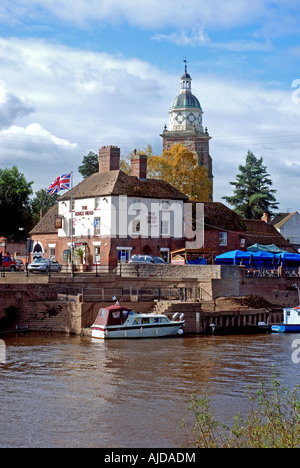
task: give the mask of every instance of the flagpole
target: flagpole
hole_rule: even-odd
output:
[[[73,243],[73,202],[73,171],[71,171],[71,212],[71,273],[72,279],[74,276],[74,262]]]

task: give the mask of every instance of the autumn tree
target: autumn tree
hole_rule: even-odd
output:
[[[235,188],[232,196],[224,196],[223,199],[233,206],[236,213],[245,219],[260,219],[263,213],[267,211],[270,215],[274,214],[273,210],[277,210],[278,206],[275,197],[276,190],[272,189],[272,181],[269,174],[267,172],[266,167],[263,163],[263,158],[258,158],[250,151],[248,151],[245,165],[239,165],[239,174],[237,174],[235,182],[229,182]]]
[[[152,155],[148,156],[148,168],[147,177],[164,180],[183,193],[188,196],[191,201],[207,201],[211,200],[212,184],[208,177],[207,170],[204,166],[199,166],[196,154],[190,151],[181,143],[177,143],[172,146],[170,150],[164,150],[162,156]]]

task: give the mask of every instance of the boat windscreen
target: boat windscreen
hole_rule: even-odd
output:
[[[124,308],[118,308],[120,309],[115,309],[109,310],[108,320],[107,321],[107,325],[122,325],[126,320],[131,311],[130,309]]]

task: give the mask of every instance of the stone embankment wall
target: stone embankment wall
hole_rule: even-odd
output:
[[[272,277],[246,277],[244,268],[229,266],[162,265],[140,265],[137,273],[136,265],[122,266],[122,276],[116,275],[79,275],[72,278],[66,275],[54,275],[49,278],[45,275],[34,275],[30,276],[7,274],[5,278],[0,278],[0,318],[5,315],[6,307],[15,307],[19,314],[12,326],[25,326],[35,330],[80,333],[83,328],[91,325],[101,304],[101,296],[93,302],[85,303],[79,295],[58,300],[58,290],[63,287],[80,289],[99,288],[161,288],[166,287],[187,288],[190,292],[187,302],[177,303],[177,309],[184,312],[188,324],[187,328],[190,332],[199,333],[206,328],[205,323],[210,320],[226,323],[226,317],[232,317],[236,324],[242,324],[243,320],[253,324],[257,321],[265,321],[260,310],[269,312],[271,306],[277,315],[269,316],[273,322],[280,321],[280,309],[285,306],[298,306],[298,292],[292,285],[300,283],[300,278]],[[250,304],[247,308],[222,302],[222,306],[216,307],[219,298],[239,297],[254,296],[264,299],[253,307]],[[142,312],[150,309],[152,302],[140,302],[130,303],[136,311]],[[238,318],[248,316],[247,320]]]
[[[73,300],[68,302],[62,302],[57,300],[57,285],[53,284],[31,284],[30,286],[26,284],[2,284],[0,287],[0,319],[6,315],[6,309],[12,307],[16,309],[17,313],[16,319],[9,325],[9,329],[20,328],[26,328],[37,331],[51,331],[71,333],[80,333],[81,329],[81,304],[77,298],[73,298]]]
[[[125,264],[121,266],[121,277],[162,278],[213,278],[221,278],[221,276],[228,268],[227,266],[215,265],[187,265],[165,264],[136,264],[133,263],[129,264]],[[120,269],[119,266],[116,270],[116,274],[120,274]]]

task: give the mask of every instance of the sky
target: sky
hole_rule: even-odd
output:
[[[169,110],[174,99],[180,93],[180,78],[183,73],[185,59],[192,79],[192,92],[199,100],[204,113],[203,122],[210,135],[210,154],[213,160],[214,200],[224,202],[221,197],[233,194],[232,182],[239,172],[239,165],[244,165],[248,149],[261,158],[273,182],[280,211],[300,211],[300,68],[300,8],[298,0],[214,0],[191,0],[187,2],[177,0],[73,0],[1,0],[0,9],[0,168],[16,166],[33,185],[34,192],[47,187],[60,174],[73,171],[75,185],[83,179],[77,169],[90,151],[97,153],[103,145],[119,146],[124,157],[135,149],[143,149],[151,145],[155,154],[162,154],[162,132],[165,124],[169,125]]]

